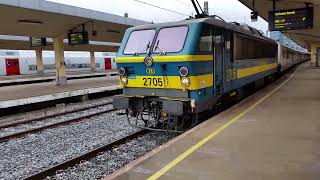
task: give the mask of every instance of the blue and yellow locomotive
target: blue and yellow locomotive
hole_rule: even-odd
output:
[[[274,76],[281,68],[277,57],[278,43],[264,36],[257,30],[248,26],[243,26],[236,23],[229,23],[211,17],[158,24],[149,24],[131,28],[126,31],[117,56],[116,61],[119,72],[121,85],[123,89],[123,94],[115,97],[113,103],[116,109],[125,109],[127,113],[129,124],[148,129],[176,131],[182,131],[196,125],[198,121],[197,115],[215,107],[225,94],[235,94],[245,86],[260,83],[266,79]]]

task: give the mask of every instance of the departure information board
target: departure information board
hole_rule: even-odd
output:
[[[269,30],[272,31],[282,31],[286,30],[303,29],[308,29],[313,27],[313,7],[307,7],[309,8],[294,9],[275,11],[270,11],[269,14]]]
[[[84,31],[85,32],[76,32],[68,33],[68,44],[71,45],[87,44],[89,44],[88,36],[88,32]]]
[[[30,37],[30,46],[33,47],[46,46],[47,45],[46,38],[42,38]]]

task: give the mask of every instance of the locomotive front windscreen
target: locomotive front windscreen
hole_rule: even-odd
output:
[[[155,42],[156,42],[153,52],[157,53],[164,52],[178,52],[182,50],[183,49],[187,34],[188,30],[188,27],[186,26],[183,26],[179,27],[173,27],[160,29],[159,33]]]
[[[154,29],[150,29],[148,30],[144,30],[134,31],[131,33],[127,43],[124,50],[124,54],[139,54],[146,53],[154,38],[156,32]]]
[[[123,53],[129,55],[140,54],[144,54],[150,52],[153,45],[153,53],[170,53],[179,52],[183,49],[186,39],[188,31],[188,26],[179,26],[177,27],[165,27],[160,29],[157,36],[154,42],[156,31],[155,29],[139,30],[131,32],[125,47]]]

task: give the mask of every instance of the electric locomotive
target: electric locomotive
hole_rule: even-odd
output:
[[[192,127],[199,123],[199,114],[217,107],[224,96],[240,94],[244,87],[260,86],[266,80],[273,79],[281,69],[281,64],[277,56],[278,44],[273,40],[264,36],[261,32],[252,27],[235,23],[228,23],[220,19],[202,16],[201,18],[189,19],[181,21],[157,24],[149,24],[131,28],[126,31],[117,55],[116,61],[119,72],[120,82],[123,89],[123,94],[114,97],[113,104],[116,109],[125,109],[127,118],[130,125],[153,130],[180,132]]]
[[[222,95],[237,89],[245,85],[275,73],[278,67],[276,60],[277,45],[274,41],[263,36],[256,30],[252,28],[248,30],[236,24],[232,24],[209,17],[207,18],[193,19],[176,22],[157,24],[150,24],[131,28],[126,31],[117,56],[116,61],[119,72],[121,85],[123,89],[123,94],[114,98],[114,106],[118,109],[126,109],[129,122],[133,125],[145,128],[150,128],[180,131],[193,126],[198,123],[197,114],[213,108]]]

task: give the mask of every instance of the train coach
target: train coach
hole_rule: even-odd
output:
[[[285,71],[289,68],[297,64],[306,60],[310,60],[311,56],[310,53],[302,52],[303,51],[298,51],[289,47],[278,42],[278,52],[277,54],[278,62],[280,69],[281,72]]]
[[[36,63],[36,59],[35,55],[29,53],[25,53],[22,55],[17,51],[4,50],[0,52],[0,75],[5,76],[17,75],[36,74],[37,72]],[[65,62],[67,71],[79,71],[90,70],[90,58],[87,53],[73,53],[65,52]],[[107,55],[99,54],[96,57],[96,70],[103,70],[116,69],[115,56],[111,55],[111,56]],[[45,54],[43,58],[44,66],[44,73],[50,73],[55,72],[55,63],[54,56],[50,54]]]
[[[116,109],[125,109],[129,124],[146,129],[180,132],[192,127],[199,123],[198,115],[214,108],[219,105],[223,97],[237,95],[246,87],[253,87],[263,83],[267,80],[273,79],[280,72],[311,57],[308,53],[298,52],[279,44],[275,41],[266,37],[259,31],[252,27],[235,23],[229,23],[210,17],[205,18],[192,19],[175,22],[145,25],[131,28],[126,31],[115,61],[119,71],[120,83],[123,88],[123,94],[115,97],[113,103]]]

